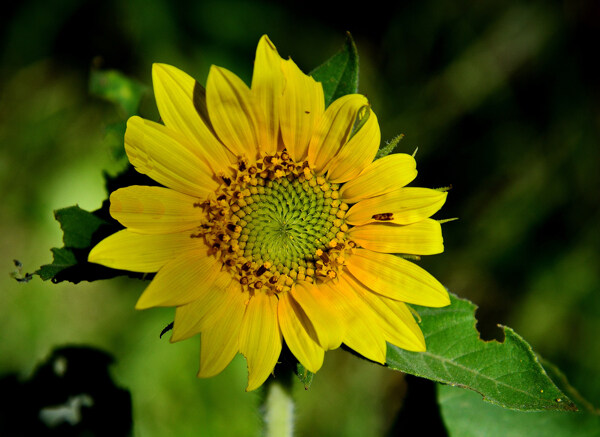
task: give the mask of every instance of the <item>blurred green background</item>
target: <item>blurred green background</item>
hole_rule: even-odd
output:
[[[460,217],[444,226],[446,252],[420,262],[453,292],[478,304],[479,328],[484,339],[499,337],[498,323],[513,327],[543,356],[559,366],[578,390],[595,405],[600,405],[600,207],[600,93],[599,70],[595,63],[600,9],[597,2],[574,1],[490,2],[425,0],[384,6],[371,3],[358,11],[345,6],[326,16],[322,2],[308,1],[286,5],[273,1],[66,0],[58,2],[26,0],[5,6],[0,21],[0,255],[5,274],[0,287],[0,375],[15,372],[25,379],[55,346],[70,344],[92,345],[110,352],[117,360],[111,371],[118,385],[132,391],[134,436],[193,435],[255,435],[261,427],[258,393],[245,394],[246,376],[245,363],[239,356],[225,372],[209,380],[195,379],[200,344],[197,338],[173,345],[157,335],[174,317],[170,308],[136,312],[133,307],[145,283],[124,278],[76,285],[43,283],[38,277],[23,285],[10,278],[15,257],[30,272],[51,261],[50,247],[61,247],[61,233],[51,211],[75,204],[93,211],[105,197],[102,169],[115,174],[124,164],[113,156],[114,139],[105,138],[106,127],[123,117],[114,106],[87,93],[91,66],[118,69],[150,86],[152,62],[173,63],[204,83],[211,63],[227,67],[249,82],[256,43],[267,32],[283,57],[291,56],[306,72],[323,62],[342,45],[347,30],[353,34],[361,57],[360,91],[368,96],[380,120],[384,140],[405,133],[400,149],[411,154],[417,146],[419,176],[413,185],[431,187],[453,185],[448,201],[438,218]],[[402,376],[339,351],[327,352],[325,363],[308,392],[297,384],[298,435],[394,436],[403,426],[395,421],[407,390]],[[142,102],[142,115],[156,117],[151,93]]]

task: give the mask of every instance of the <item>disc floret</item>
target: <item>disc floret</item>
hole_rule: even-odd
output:
[[[207,218],[192,237],[205,239],[210,251],[246,290],[273,293],[289,290],[295,281],[321,282],[335,279],[347,256],[355,244],[347,239],[348,226],[344,220],[348,205],[339,199],[339,185],[331,183],[323,176],[318,176],[307,161],[294,162],[284,150],[273,155],[266,155],[254,163],[240,158],[231,175],[220,175],[222,182],[214,196],[194,206],[203,208]]]

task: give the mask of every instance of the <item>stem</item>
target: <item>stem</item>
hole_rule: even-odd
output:
[[[267,393],[263,408],[264,412],[265,433],[265,437],[292,437],[294,425],[294,403],[291,394],[291,387],[285,385],[278,381],[272,379],[267,382]]]

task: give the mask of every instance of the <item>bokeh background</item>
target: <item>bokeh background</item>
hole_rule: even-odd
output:
[[[384,140],[403,132],[406,136],[398,150],[411,153],[418,147],[418,186],[435,187],[452,185],[447,204],[437,218],[460,218],[444,226],[446,252],[420,262],[453,292],[478,304],[478,327],[484,339],[502,338],[497,324],[510,325],[543,356],[559,366],[578,390],[596,406],[600,405],[600,207],[600,70],[596,64],[600,10],[597,2],[573,1],[489,2],[428,0],[381,5],[371,2],[357,9],[344,4],[325,15],[323,3],[311,0],[286,5],[276,1],[206,0],[61,1],[25,0],[4,6],[0,19],[0,264],[5,273],[0,282],[0,376],[14,373],[25,380],[57,345],[90,345],[102,349],[116,358],[111,370],[116,384],[132,393],[134,436],[193,435],[255,435],[261,427],[259,393],[245,393],[246,367],[240,356],[220,376],[207,380],[195,379],[199,349],[198,338],[174,345],[157,335],[174,317],[170,308],[136,312],[133,307],[145,283],[121,278],[77,285],[44,283],[38,277],[23,285],[10,277],[14,259],[19,259],[28,273],[51,261],[50,247],[62,247],[61,231],[51,211],[75,204],[93,211],[105,197],[102,170],[117,173],[124,163],[113,154],[114,138],[106,138],[106,127],[122,117],[117,108],[87,92],[91,67],[114,68],[150,86],[152,62],[165,62],[178,66],[204,83],[211,63],[227,67],[249,81],[258,37],[267,32],[283,57],[290,56],[307,72],[338,50],[348,30],[354,36],[361,59],[360,91],[368,96],[380,121]],[[402,375],[370,364],[340,350],[329,352],[309,391],[297,384],[298,435],[394,436],[402,428],[397,419],[407,389]],[[156,114],[151,91],[142,101],[142,113]]]

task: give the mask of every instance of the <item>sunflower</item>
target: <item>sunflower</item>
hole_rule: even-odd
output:
[[[322,365],[325,352],[344,344],[374,362],[386,363],[386,341],[410,351],[425,351],[425,340],[407,303],[432,307],[449,305],[447,290],[431,275],[406,258],[443,252],[441,223],[430,218],[445,203],[447,192],[406,186],[417,176],[415,159],[409,154],[393,154],[374,161],[381,140],[377,118],[364,95],[344,95],[325,108],[322,84],[302,72],[291,59],[283,60],[266,35],[258,43],[251,88],[229,70],[212,65],[205,89],[190,76],[170,65],[153,65],[153,86],[162,124],[136,117],[129,118],[125,138],[126,153],[133,166],[165,187],[131,186],[112,192],[110,214],[126,228],[101,241],[89,254],[89,261],[116,269],[157,273],[137,302],[136,308],[176,307],[171,342],[179,341],[201,333],[200,378],[220,373],[239,351],[246,357],[249,375],[247,391],[259,387],[273,371],[284,343],[306,369],[315,373]]]

